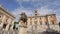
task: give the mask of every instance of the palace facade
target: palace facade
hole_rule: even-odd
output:
[[[56,14],[46,14],[46,15],[40,15],[38,14],[37,10],[35,10],[35,12],[34,12],[34,16],[31,16],[27,18],[28,19],[27,24],[29,29],[29,26],[33,26],[33,30],[36,30],[37,29],[39,31],[39,30],[44,30],[44,29],[46,30],[49,27],[55,30],[59,30],[58,23],[57,22]],[[37,28],[35,29],[35,28]],[[36,26],[35,26],[36,25]]]
[[[9,11],[7,10],[2,6],[0,4],[0,30],[2,31],[3,30],[8,31],[9,29],[13,29],[15,16],[14,17],[11,13],[7,12]]]
[[[38,34],[38,32],[42,32],[47,30],[48,28],[52,29],[56,31],[59,31],[59,26],[57,22],[56,14],[49,14],[43,15],[39,15],[37,10],[34,11],[34,16],[27,16],[27,23],[27,28],[20,27],[19,30],[20,33],[19,34],[27,34],[28,32],[28,34],[32,33],[33,34],[34,31],[36,33],[34,34]],[[21,27],[22,26],[26,26],[26,24],[23,23],[23,21],[19,21]],[[21,30],[21,31],[20,32],[20,30]],[[22,32],[23,33],[21,33],[21,32]]]

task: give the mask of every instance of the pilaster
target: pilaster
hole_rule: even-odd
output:
[[[14,20],[12,20],[12,25],[10,29],[13,30],[14,22]]]
[[[6,29],[4,29],[8,31],[9,27],[11,21],[10,18],[8,18],[7,23]]]

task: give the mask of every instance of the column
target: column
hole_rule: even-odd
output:
[[[50,16],[47,16],[48,24],[48,28],[50,28],[51,24]]]
[[[0,25],[0,30],[3,26],[3,22],[4,23],[6,19],[6,15],[3,15],[2,22]]]
[[[41,23],[40,24],[42,25],[40,25],[42,29],[44,25],[44,17],[41,17]]]
[[[11,20],[9,17],[7,23],[8,23],[5,30],[8,31]]]
[[[14,20],[12,20],[12,25],[10,29],[13,30],[14,24]]]

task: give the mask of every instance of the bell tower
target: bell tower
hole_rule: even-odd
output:
[[[34,15],[37,16],[38,16],[38,12],[37,11],[39,10],[34,10]]]

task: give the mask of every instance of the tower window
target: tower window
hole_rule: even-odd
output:
[[[37,15],[36,13],[35,15]]]

